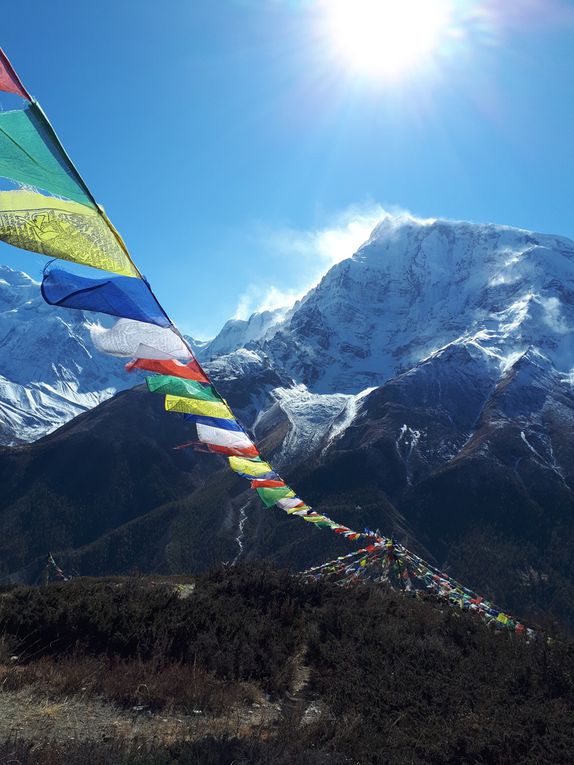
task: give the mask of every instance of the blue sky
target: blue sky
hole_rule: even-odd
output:
[[[2,7],[2,45],[31,93],[40,101],[81,173],[126,240],[134,258],[176,323],[195,337],[211,337],[231,315],[245,316],[255,308],[276,306],[304,292],[334,262],[351,253],[383,210],[410,210],[414,215],[501,223],[574,237],[574,3],[555,0],[459,0],[458,6],[467,10],[458,38],[438,47],[423,65],[391,83],[355,70],[330,40],[325,0],[136,0],[101,0],[95,4],[70,0],[21,0]],[[1,246],[0,260],[36,275],[44,261],[40,257]]]

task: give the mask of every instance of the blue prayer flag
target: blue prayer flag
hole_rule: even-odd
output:
[[[232,431],[244,431],[244,428],[235,420],[230,420],[202,415],[188,414],[184,414],[184,418],[186,421],[190,421],[196,424],[200,424]]]
[[[76,275],[57,268],[45,271],[41,289],[44,300],[51,305],[97,312],[121,318],[131,319],[164,327],[170,327],[171,323],[144,280],[123,276],[99,279],[94,279]]]

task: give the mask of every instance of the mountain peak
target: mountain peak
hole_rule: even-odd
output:
[[[21,271],[13,269],[5,265],[0,264],[0,286],[18,287],[39,286],[39,283],[27,274]]]
[[[370,386],[379,385],[463,336],[503,359],[532,347],[540,349],[562,373],[574,368],[574,349],[568,339],[569,328],[574,326],[574,241],[493,224],[478,224],[440,220],[422,221],[406,217],[397,219],[385,218],[355,255],[335,265],[262,345],[271,359],[295,372],[294,377],[316,391],[353,393]]]

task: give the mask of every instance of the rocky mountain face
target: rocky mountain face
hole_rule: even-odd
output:
[[[410,219],[384,219],[354,256],[334,266],[314,289],[284,315],[256,315],[247,322],[231,322],[200,352],[219,388],[257,438],[263,450],[306,499],[353,528],[369,526],[397,536],[479,590],[536,619],[555,618],[564,624],[574,625],[574,560],[568,550],[574,549],[574,400],[571,381],[574,368],[574,243],[566,239],[497,226],[444,222],[421,223]],[[341,552],[339,540],[275,511],[264,511],[236,479],[220,471],[218,458],[209,457],[211,466],[201,479],[197,467],[182,467],[182,482],[159,482],[151,503],[130,504],[129,491],[116,522],[80,540],[63,531],[49,543],[85,572],[116,571],[135,566],[148,570],[203,567],[213,560],[271,556],[284,565],[303,566]],[[32,530],[32,506],[45,490],[37,485],[38,465],[54,457],[78,427],[87,438],[81,449],[88,449],[110,414],[122,421],[125,408],[115,402],[137,401],[130,434],[134,454],[156,439],[157,457],[186,434],[181,421],[166,442],[155,438],[155,419],[144,422],[149,397],[135,391],[116,397],[35,444],[1,451],[0,464],[6,479],[0,505],[18,527],[11,536],[26,533],[37,539],[36,546],[18,548],[16,543],[3,555],[5,576],[24,569],[47,542]],[[82,336],[84,318],[46,308],[53,320],[66,324],[67,342],[74,331],[77,356],[92,373]],[[155,553],[143,559],[143,529],[153,530]],[[103,474],[84,488],[101,502]],[[65,530],[82,499],[66,501]],[[47,515],[44,527],[55,524],[59,499]],[[147,480],[135,462],[122,469]],[[102,365],[102,391],[132,383],[129,379],[105,387]],[[26,314],[21,300],[14,325]],[[115,486],[123,483],[113,461]],[[204,455],[191,455],[193,466]]]

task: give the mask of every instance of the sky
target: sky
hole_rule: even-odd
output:
[[[345,0],[101,0],[94,4],[72,0],[21,0],[3,5],[1,44],[27,87],[43,107],[80,172],[121,233],[137,263],[177,326],[198,339],[212,337],[229,317],[247,318],[252,311],[281,306],[304,294],[332,264],[356,251],[378,219],[388,213],[505,224],[574,237],[574,0],[427,0],[440,6],[442,28],[404,63],[419,35],[433,25],[418,23],[416,1],[398,34],[385,34],[390,24],[359,24],[361,11],[335,19],[332,11]],[[46,259],[1,245],[0,262],[38,276]],[[374,0],[354,0],[353,8],[368,8]]]

